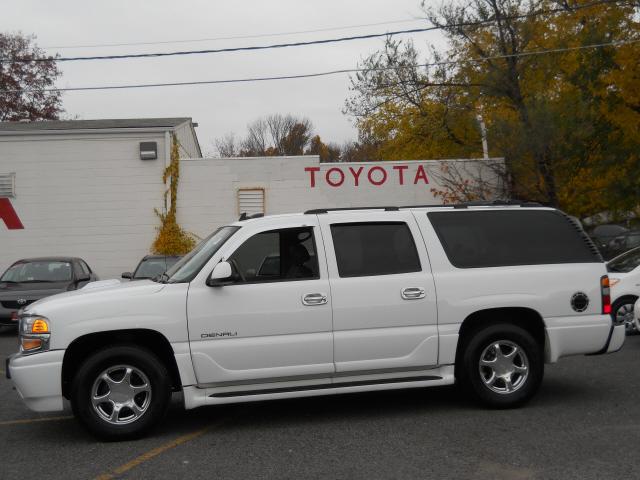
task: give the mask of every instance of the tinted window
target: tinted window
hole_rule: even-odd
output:
[[[370,276],[414,272],[422,270],[413,237],[406,223],[400,222],[386,222],[384,223],[358,223],[336,224],[331,225],[331,230],[338,268],[340,277]]]
[[[602,262],[601,258],[582,230],[561,213],[556,211],[536,211],[532,210],[514,211],[478,211],[430,212],[428,215],[451,263],[458,268],[464,268],[565,263]]]
[[[245,241],[228,259],[234,269],[237,283],[309,279],[318,278],[318,265],[312,228],[306,227],[268,231],[257,234]]]

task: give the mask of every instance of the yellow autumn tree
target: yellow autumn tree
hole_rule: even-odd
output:
[[[482,155],[479,115],[486,124],[490,155],[505,158],[507,182],[512,196],[538,201],[562,208],[575,215],[585,216],[602,211],[624,212],[637,208],[640,202],[640,62],[640,28],[637,5],[633,3],[585,0],[558,2],[547,0],[453,0],[436,9],[426,9],[425,14],[432,24],[442,27],[448,41],[448,51],[443,52],[432,49],[428,58],[420,58],[412,43],[388,40],[383,50],[363,60],[362,70],[352,78],[352,93],[345,110],[354,115],[361,135],[367,137],[385,159],[450,158],[476,158]]]

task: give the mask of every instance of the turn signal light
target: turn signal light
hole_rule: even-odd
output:
[[[48,323],[44,320],[39,318],[34,321],[32,325],[31,333],[49,333],[49,328]]]
[[[611,305],[610,288],[610,284],[609,277],[606,275],[601,277],[600,285],[601,285],[602,310],[602,314],[611,314],[612,309]]]
[[[42,340],[38,338],[22,338],[21,341],[22,350],[27,351],[39,349],[42,347]]]

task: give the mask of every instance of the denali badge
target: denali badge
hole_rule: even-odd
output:
[[[237,331],[235,332],[221,332],[205,333],[201,334],[201,338],[206,338],[227,337],[233,337],[237,336]]]
[[[589,298],[585,293],[581,292],[575,292],[571,298],[571,305],[573,309],[577,312],[584,312],[587,308],[589,304]]]

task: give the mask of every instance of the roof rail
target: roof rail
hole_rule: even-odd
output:
[[[264,214],[262,213],[247,214],[246,212],[242,212],[238,220],[239,221],[244,221],[250,219],[259,218],[264,217]]]
[[[304,214],[325,214],[329,212],[338,211],[361,210],[373,210],[396,211],[401,209],[416,208],[448,208],[461,209],[478,206],[509,206],[532,207],[542,207],[542,204],[536,202],[516,200],[505,200],[497,199],[493,200],[472,201],[453,204],[431,204],[415,205],[393,206],[350,207],[328,208],[314,209],[305,211]]]
[[[537,202],[514,200],[490,200],[486,201],[482,200],[483,201],[472,201],[453,204],[440,204],[410,205],[401,206],[400,208],[430,208],[447,207],[457,209],[461,209],[478,206],[509,206],[532,207],[542,207],[543,205]]]
[[[399,207],[393,206],[375,206],[371,207],[349,207],[329,208],[325,208],[308,210],[303,213],[308,214],[325,214],[332,211],[338,211],[361,210],[374,210],[395,211],[399,210]]]

